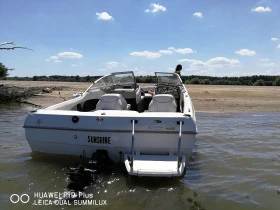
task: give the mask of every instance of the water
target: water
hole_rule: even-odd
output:
[[[97,182],[87,187],[84,191],[85,195],[94,197],[85,200],[95,200],[96,204],[108,204],[96,206],[79,203],[68,205],[44,205],[36,206],[31,204],[35,201],[41,200],[35,197],[34,193],[56,192],[61,193],[65,191],[70,181],[65,174],[69,167],[79,163],[79,158],[51,155],[44,155],[32,154],[24,134],[23,123],[30,108],[20,105],[0,106],[0,209],[106,209],[188,209],[189,204],[186,198],[193,197],[194,191],[198,194],[197,198],[207,210],[225,209],[229,210],[234,209],[266,209],[273,210],[279,209],[280,201],[280,113],[243,113],[229,114],[207,113],[197,113],[198,134],[193,156],[185,176],[179,179],[133,178],[127,176],[123,166],[117,164],[112,167],[109,173],[100,175]],[[31,200],[25,204],[11,203],[10,198],[12,194],[27,194]],[[27,201],[26,195],[22,197],[23,201]],[[12,197],[13,201],[16,201],[16,197]]]

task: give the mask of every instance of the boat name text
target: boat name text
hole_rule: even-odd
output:
[[[107,144],[111,144],[110,139],[112,137],[108,137],[92,136],[88,136],[88,142],[91,143]]]

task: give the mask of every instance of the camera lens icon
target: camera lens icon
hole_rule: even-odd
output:
[[[20,201],[21,203],[25,203],[24,204],[29,202],[30,198],[28,194],[23,194],[20,196],[17,194],[12,194],[10,197],[10,201],[13,203],[18,203]]]

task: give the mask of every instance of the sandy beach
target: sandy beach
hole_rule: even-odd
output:
[[[186,85],[186,86],[191,97],[196,111],[201,112],[280,112],[280,86],[229,86],[207,85]],[[7,84],[22,87],[45,87],[56,88],[52,93],[39,93],[32,97],[25,100],[28,103],[43,106],[48,106],[71,99],[73,94],[80,92],[84,92],[90,85],[92,83],[78,82],[71,82],[27,81],[0,81],[1,84]],[[140,86],[147,86],[152,84],[140,84]]]

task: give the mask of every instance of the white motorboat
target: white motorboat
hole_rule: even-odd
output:
[[[193,148],[197,131],[195,113],[191,99],[179,75],[174,73],[156,72],[156,82],[155,86],[143,87],[137,85],[133,71],[112,73],[97,80],[80,96],[70,100],[29,113],[24,124],[26,138],[32,150],[38,152],[73,155],[81,156],[90,158],[96,151],[105,151],[113,162],[123,162],[129,174],[139,176],[160,176],[164,177],[179,176],[183,174]]]

